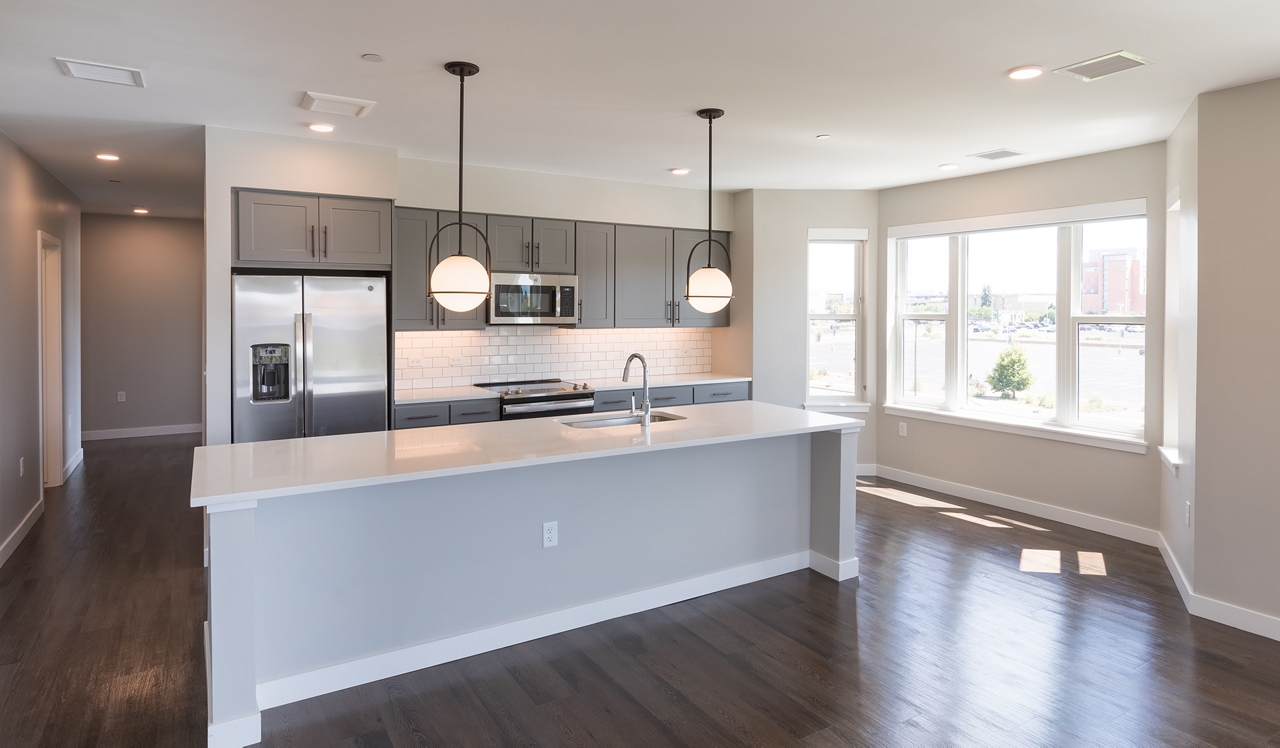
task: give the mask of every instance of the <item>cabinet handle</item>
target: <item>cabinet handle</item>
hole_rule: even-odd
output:
[[[310,252],[312,257],[316,257],[316,244],[315,225],[310,226],[310,240],[311,238],[310,247]]]
[[[403,420],[414,420],[433,419],[438,417],[438,413],[433,415],[408,416]]]
[[[328,245],[327,238],[327,225],[323,227],[323,257],[327,258]]]
[[[581,299],[579,299],[578,304],[578,317],[577,321],[580,325],[582,322],[582,303],[583,303]]]
[[[602,403],[606,405],[618,404],[626,402],[626,399],[621,399],[617,400],[606,400]]]
[[[670,321],[672,317],[672,302],[668,300],[665,304],[664,316],[664,320]]]
[[[522,254],[522,263],[527,263],[531,261],[530,248],[530,242],[524,242],[524,250]]]
[[[711,393],[712,398],[713,397],[728,396],[732,394],[733,393],[727,392],[721,392],[717,393]]]
[[[534,268],[540,266],[540,242],[534,243]]]
[[[680,317],[680,302],[677,300],[675,303],[675,323],[679,325]]]
[[[468,416],[489,415],[493,411],[475,411],[473,412],[465,412],[458,414],[461,416]]]
[[[654,397],[651,399],[655,402],[661,401],[665,401],[677,399],[677,396],[667,396],[663,397]]]

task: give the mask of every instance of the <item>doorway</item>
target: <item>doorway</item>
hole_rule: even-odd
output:
[[[37,243],[39,278],[40,341],[41,351],[40,372],[41,406],[42,482],[45,487],[60,486],[63,481],[63,440],[62,297],[61,240],[39,230]]]

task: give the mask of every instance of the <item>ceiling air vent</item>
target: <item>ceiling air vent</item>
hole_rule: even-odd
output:
[[[1022,155],[1021,153],[1006,149],[997,149],[991,151],[969,155],[969,157],[983,158],[991,161]]]
[[[364,117],[372,110],[377,102],[314,92],[306,92],[299,107],[307,110],[328,113],[359,117]]]
[[[1088,82],[1126,70],[1150,64],[1151,61],[1126,51],[1120,51],[1057,69],[1054,72]]]
[[[138,87],[144,87],[142,74],[140,70],[89,62],[59,58],[54,58],[65,75],[75,78]]]

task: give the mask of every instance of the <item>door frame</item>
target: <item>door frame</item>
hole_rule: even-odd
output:
[[[37,291],[39,354],[40,464],[41,488],[61,486],[63,482],[64,436],[63,420],[65,403],[63,377],[62,263],[62,241],[43,231],[38,231],[36,245],[38,278]],[[46,315],[46,302],[56,280],[56,328],[51,325],[50,315]],[[58,260],[56,277],[50,277],[48,266],[51,255]]]

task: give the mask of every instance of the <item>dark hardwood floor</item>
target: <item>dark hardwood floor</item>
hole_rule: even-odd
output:
[[[804,571],[264,712],[264,746],[551,746],[1280,745],[1280,643],[1188,616],[1157,550],[1084,530],[918,489],[895,487],[961,507],[916,507],[866,492],[859,495],[860,581],[841,584]],[[205,694],[200,632],[204,614],[200,513],[186,507],[192,438],[168,438],[88,443],[85,466],[66,487],[48,492],[46,513],[0,573],[0,746],[175,746],[204,744]],[[1020,572],[1022,549],[1059,551],[1060,573]],[[1082,574],[1077,552],[1102,553],[1106,575]],[[943,512],[993,519],[1005,527],[984,527]]]

